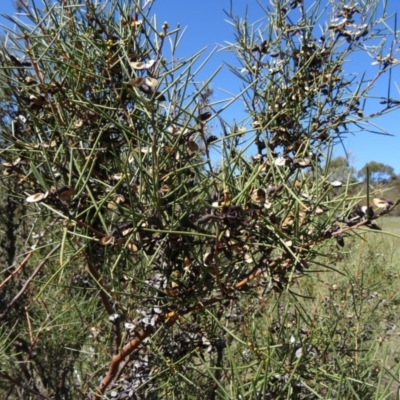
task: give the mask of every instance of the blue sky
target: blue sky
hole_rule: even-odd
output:
[[[223,10],[230,10],[230,0],[155,0],[152,11],[157,17],[157,22],[161,28],[163,21],[168,21],[171,30],[179,24],[181,28],[187,27],[180,46],[179,56],[185,57],[207,46],[205,55],[210,53],[215,46],[234,41],[234,29],[226,22],[228,18]],[[350,155],[350,162],[359,170],[366,162],[374,160],[393,166],[397,174],[400,174],[400,110],[374,120],[375,124],[395,136],[385,136],[362,132],[357,133],[345,140],[346,149]],[[241,84],[232,76],[224,62],[234,62],[232,55],[223,51],[217,51],[199,76],[199,80],[204,80],[222,64],[222,69],[211,84],[215,94],[214,100],[230,97],[226,92],[237,93]],[[234,16],[243,16],[247,7],[250,24],[262,18],[262,12],[256,0],[232,0]],[[353,72],[371,74],[378,68],[370,64],[375,60],[354,54],[349,62]],[[239,100],[224,117],[229,123],[235,118],[239,120],[245,117],[245,107]],[[400,99],[400,66],[392,70],[391,97]],[[14,0],[2,0],[1,13],[15,13]],[[388,15],[400,11],[400,0],[388,0]],[[374,94],[378,96],[386,96],[387,81],[383,81],[374,90]],[[338,146],[334,153],[342,156],[343,150]],[[269,5],[270,0],[261,0],[262,4]],[[6,23],[3,18],[0,23]]]

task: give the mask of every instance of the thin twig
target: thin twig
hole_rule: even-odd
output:
[[[30,250],[26,257],[24,259],[13,272],[11,272],[9,276],[0,284],[0,290],[2,289],[4,285],[16,275],[23,267],[28,261],[32,255],[35,249],[31,249],[33,250]]]
[[[2,376],[9,381],[14,384],[14,385],[22,388],[30,393],[34,394],[33,395],[41,397],[42,399],[51,400],[51,398],[41,393],[36,391],[25,385],[19,381],[14,379],[5,372],[3,370],[0,374]]]
[[[44,259],[37,267],[31,275],[27,280],[21,289],[18,293],[10,302],[6,307],[2,314],[0,316],[0,320],[4,318],[8,313],[12,307],[25,292],[29,286],[31,282],[35,277],[50,258],[57,250],[61,248],[61,243],[57,245],[47,254],[47,255]]]

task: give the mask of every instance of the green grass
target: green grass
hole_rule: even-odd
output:
[[[396,217],[386,216],[388,217],[383,217],[380,221],[380,226],[386,231],[396,234],[400,235],[400,217]],[[400,245],[400,240],[399,243]]]
[[[376,375],[374,382],[377,386],[376,398],[397,399],[400,363],[400,316],[399,312],[400,300],[399,282],[400,276],[400,238],[394,235],[400,235],[400,217],[385,217],[378,221],[384,232],[374,231],[365,229],[358,232],[362,240],[346,240],[347,252],[335,267],[343,274],[327,271],[318,273],[303,281],[302,290],[314,299],[305,301],[305,309],[321,317],[326,312],[326,308],[323,304],[328,300],[333,306],[329,318],[333,324],[337,324],[341,329],[348,330],[350,340],[360,353],[355,353],[353,359],[355,366],[362,361],[370,365],[375,365]]]
[[[332,269],[321,267],[316,264],[311,265],[305,276],[301,277],[291,291],[276,295],[273,301],[261,305],[258,314],[248,319],[244,333],[247,344],[239,351],[253,354],[255,365],[267,365],[262,374],[265,380],[255,379],[257,373],[247,371],[250,380],[256,388],[266,385],[275,398],[285,398],[286,394],[296,399],[310,398],[373,399],[397,399],[400,376],[400,294],[399,290],[400,266],[399,260],[400,238],[370,230],[359,230],[360,239],[345,238],[345,253],[333,243],[326,246],[332,260]],[[396,234],[400,232],[399,219],[387,217],[382,222],[382,226],[387,232]],[[284,377],[286,386],[281,382],[270,383],[278,376]],[[295,351],[298,346],[302,346],[303,354],[300,359]],[[264,336],[259,333],[264,331],[269,333]]]
[[[385,235],[373,235],[367,234],[368,253],[373,253],[372,263],[370,261],[371,277],[375,279],[378,294],[381,298],[381,304],[375,336],[382,340],[381,353],[386,362],[383,366],[389,370],[384,377],[384,382],[393,381],[390,386],[393,393],[392,399],[396,399],[400,398],[399,383],[397,382],[400,378],[400,316],[399,312],[400,302],[399,284],[400,274],[400,237]],[[395,235],[400,235],[400,217],[385,217],[380,220],[380,225],[384,232],[388,232]]]

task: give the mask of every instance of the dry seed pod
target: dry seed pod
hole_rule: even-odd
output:
[[[284,260],[280,265],[282,269],[287,269],[291,264],[289,260]]]
[[[112,180],[117,180],[115,181],[121,180],[124,176],[124,174],[120,173],[118,173],[113,175],[109,178]]]
[[[115,242],[116,245],[120,246],[124,244],[126,240],[125,238],[118,238]]]
[[[249,264],[252,263],[253,263],[253,259],[250,253],[245,253],[244,256],[244,261]]]
[[[154,88],[158,86],[158,84],[159,84],[157,79],[150,77],[146,77],[144,81],[145,84],[150,87]]]
[[[344,243],[345,245],[344,241],[343,236],[340,234],[336,236],[336,240],[338,244],[340,247],[344,247]]]
[[[129,250],[133,252],[137,252],[138,250],[138,248],[136,244],[132,242],[129,242],[127,245],[127,247]]]
[[[275,163],[276,166],[286,166],[288,165],[290,160],[287,158],[283,157],[280,157],[276,158],[274,163]]]
[[[130,85],[136,87],[140,87],[143,83],[144,85],[145,79],[140,77],[139,78],[135,78],[130,80],[128,83]]]
[[[139,20],[137,21],[135,20],[131,22],[131,27],[133,27],[137,28],[142,26],[143,22],[143,20]]]
[[[243,253],[244,249],[240,244],[232,244],[234,245],[230,245],[233,252],[237,254]]]
[[[146,67],[146,63],[140,62],[130,62],[130,66],[134,69],[145,69]]]
[[[130,62],[130,66],[134,69],[138,69],[139,70],[144,69],[148,69],[152,67],[154,65],[155,61],[156,60],[149,60],[149,61],[145,63],[143,62]]]
[[[58,198],[63,201],[68,201],[72,197],[74,193],[74,189],[72,187],[64,186],[56,190],[55,193]]]
[[[379,208],[386,209],[390,208],[393,204],[394,204],[392,200],[384,198],[374,198],[373,201],[374,205]]]
[[[140,152],[144,154],[147,154],[152,152],[152,148],[150,147],[143,147],[139,148],[135,148],[135,150],[138,154]]]
[[[370,219],[374,216],[374,212],[372,207],[363,206],[362,208],[361,206],[361,209],[366,218],[366,219]]]
[[[116,206],[118,205],[113,202],[111,202],[107,204],[107,208],[110,210],[115,210],[119,207]]]
[[[199,147],[195,141],[190,140],[187,142],[188,148],[192,151],[196,151],[200,148]]]
[[[44,96],[40,95],[38,97],[34,95],[30,95],[29,98],[32,102],[35,105],[40,106],[44,104],[46,100]]]
[[[318,205],[315,209],[315,213],[316,215],[320,215],[328,211],[329,210],[326,206],[320,205]]]
[[[163,146],[164,149],[166,153],[171,153],[173,149],[173,147],[171,146]]]
[[[286,218],[285,219],[282,224],[282,228],[285,229],[292,225],[293,225],[294,221],[294,220],[293,216],[290,216]]]
[[[204,121],[208,120],[212,116],[211,112],[207,112],[209,111],[201,113],[200,113],[198,117],[200,121]]]
[[[343,183],[342,185],[342,182],[338,181],[332,181],[334,182],[329,182],[329,184],[333,187],[337,188],[338,187],[342,187]]]
[[[366,226],[371,229],[374,230],[382,230],[382,228],[380,226],[373,222],[370,223],[366,225]]]
[[[295,188],[299,190],[302,188],[302,183],[300,181],[296,180],[294,184]]]
[[[212,207],[217,208],[221,207],[221,202],[219,201],[215,201],[211,203]]]
[[[171,187],[169,185],[165,184],[166,185],[163,185],[160,189],[161,192],[164,193],[165,193],[171,190]]]
[[[30,196],[26,198],[26,201],[32,203],[39,202],[43,200],[48,196],[48,192],[44,193],[38,193]]]
[[[172,133],[174,135],[181,135],[179,134],[183,131],[182,130],[181,128],[178,128],[174,126],[171,126],[167,128],[167,132]]]
[[[112,244],[114,244],[115,240],[115,238],[114,237],[109,235],[110,236],[106,236],[100,239],[99,242],[101,245],[106,246]]]
[[[135,184],[134,183],[131,187],[132,192],[135,193],[139,193],[140,191],[140,194],[143,190],[142,186]]]
[[[274,196],[280,192],[283,188],[283,186],[282,184],[278,186],[269,185],[269,187],[267,189],[267,196],[268,198]]]
[[[301,192],[300,195],[301,198],[308,202],[311,202],[313,199],[314,198],[305,192]]]
[[[258,203],[264,203],[265,201],[265,190],[263,189],[257,189],[255,190],[254,190],[251,196],[252,201]]]
[[[205,265],[209,265],[213,263],[214,259],[214,254],[210,252],[208,252],[204,254],[203,258],[203,262]]]
[[[57,144],[57,142],[53,140],[54,141],[52,141],[49,143],[43,143],[42,146],[44,148],[55,147]]]
[[[25,124],[27,120],[25,116],[23,115],[18,115],[18,118],[17,116],[16,123],[17,121],[23,123],[21,124]]]
[[[24,182],[28,177],[27,175],[19,175],[20,178],[17,183],[18,183],[18,185]]]
[[[30,76],[28,76],[25,78],[25,82],[29,85],[37,83],[37,81]]]
[[[125,197],[121,194],[116,194],[115,196],[114,194],[113,201],[116,202],[117,204],[121,203],[124,203],[125,201]]]
[[[272,203],[270,201],[266,200],[264,203],[264,208],[269,209],[272,207]]]
[[[302,168],[309,167],[311,164],[310,160],[307,158],[299,158],[294,160],[293,161],[293,166],[297,168]]]
[[[129,227],[131,228],[127,228],[122,231],[122,235],[125,236],[129,235],[134,229],[133,227]]]

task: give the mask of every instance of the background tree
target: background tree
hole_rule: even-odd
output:
[[[365,181],[367,176],[367,170],[369,170],[370,177],[370,181],[376,183],[386,183],[392,180],[398,179],[392,166],[381,163],[376,161],[372,161],[365,164],[362,169],[358,171],[357,176]]]
[[[337,180],[342,182],[346,182],[349,180],[350,183],[353,183],[357,181],[355,176],[356,170],[350,163],[348,159],[342,156],[338,156],[330,160],[329,165],[329,169],[330,179]]]
[[[2,167],[13,196],[28,205],[31,228],[27,243],[32,247],[20,255],[20,265],[6,265],[2,287],[10,291],[0,315],[4,328],[3,367],[0,371],[1,389],[6,396],[67,399],[134,398],[314,398],[316,392],[340,398],[371,398],[373,376],[365,376],[366,367],[350,358],[345,380],[335,350],[352,354],[351,330],[337,341],[334,330],[318,342],[313,335],[316,321],[303,312],[293,290],[315,269],[333,266],[337,251],[357,227],[378,228],[374,220],[394,208],[391,200],[376,199],[365,212],[356,206],[358,199],[344,191],[337,194],[337,184],[324,177],[324,153],[353,125],[397,108],[400,102],[389,98],[381,110],[374,109],[374,115],[364,115],[360,106],[369,100],[368,93],[378,79],[396,64],[392,54],[383,59],[376,48],[377,72],[369,82],[345,79],[344,65],[352,51],[369,50],[368,42],[391,31],[375,17],[379,3],[370,0],[359,6],[331,3],[332,13],[339,21],[326,21],[320,38],[318,3],[307,10],[302,1],[278,2],[264,11],[266,24],[261,30],[228,12],[238,42],[229,46],[239,61],[231,70],[244,84],[242,95],[248,117],[241,129],[223,118],[224,107],[211,101],[209,89],[212,77],[201,85],[194,81],[194,64],[200,53],[183,60],[174,58],[181,33],[164,23],[160,28],[150,14],[151,1],[110,1],[103,4],[65,0],[55,4],[46,1],[43,9],[21,3],[29,23],[9,16],[18,31],[8,33],[13,46],[2,49],[2,86],[9,94],[8,118],[1,120]],[[256,315],[265,314],[268,303],[279,317],[263,326],[257,324]],[[218,117],[222,133],[210,138],[207,123]],[[283,313],[282,300],[287,294],[296,307],[291,315]],[[223,161],[218,168],[210,157],[211,148],[219,152]],[[292,333],[287,327],[298,320],[298,328]],[[197,155],[202,147],[206,157]]]

